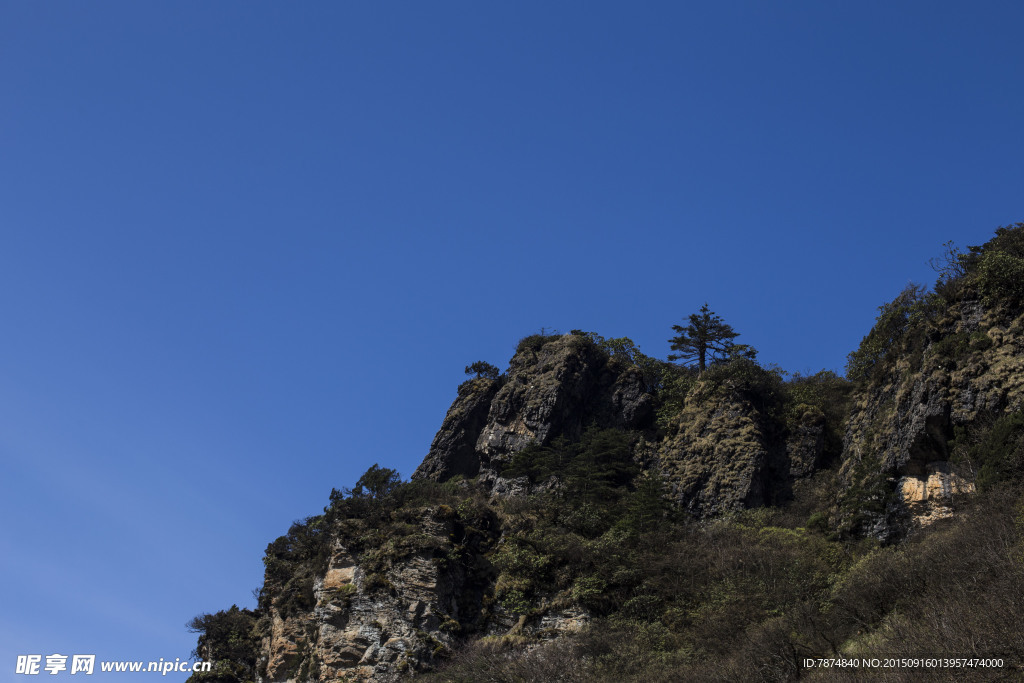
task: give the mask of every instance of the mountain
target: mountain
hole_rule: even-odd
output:
[[[990,242],[963,252],[948,244],[932,291],[913,285],[880,309],[876,323],[850,357],[845,379],[831,372],[794,376],[757,363],[749,346],[698,371],[645,356],[631,341],[582,331],[521,339],[505,373],[483,372],[463,383],[420,467],[407,483],[386,467],[374,466],[351,489],[333,490],[324,513],[295,524],[267,548],[265,580],[256,610],[232,609],[195,618],[199,657],[217,662],[212,673],[193,675],[190,682],[392,680],[414,675],[429,680],[855,680],[855,671],[807,666],[808,658],[938,655],[1000,660],[1000,665],[971,669],[981,681],[1008,676],[1024,662],[1019,615],[1024,607],[1024,541],[1019,520],[1024,464],[1024,223],[998,229]],[[891,680],[953,680],[958,669],[908,667],[889,671]]]

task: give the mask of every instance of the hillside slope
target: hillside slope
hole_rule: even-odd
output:
[[[218,662],[213,673],[193,675],[192,682],[391,680],[414,674],[437,680],[855,680],[856,672],[804,669],[805,657],[940,654],[1003,658],[1003,667],[972,671],[981,681],[1005,676],[1024,662],[1019,615],[1024,607],[1024,547],[1019,520],[1024,449],[1024,224],[1017,224],[981,247],[948,251],[933,292],[914,286],[881,308],[877,323],[851,355],[846,379],[829,372],[795,377],[738,356],[699,372],[644,356],[630,341],[581,332],[527,337],[520,342],[505,374],[465,381],[412,482],[376,465],[350,490],[333,491],[324,512],[295,525],[267,548],[265,581],[256,610],[233,609],[196,618],[197,656]],[[954,680],[941,670],[889,670],[886,680]]]

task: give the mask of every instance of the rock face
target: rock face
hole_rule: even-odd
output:
[[[413,478],[445,481],[458,475],[469,478],[478,475],[480,468],[480,459],[476,449],[477,440],[486,423],[492,402],[500,386],[499,380],[480,378],[465,382],[459,387],[458,396],[448,411],[441,426],[432,443],[429,454],[414,473]]]
[[[848,422],[844,446],[842,474],[848,485],[855,485],[866,476],[880,478],[889,496],[883,501],[884,509],[867,516],[860,530],[883,540],[894,540],[914,528],[948,515],[955,496],[974,489],[952,461],[956,429],[969,427],[1024,408],[1024,316],[1002,321],[992,312],[985,311],[976,300],[961,303],[948,320],[942,335],[930,342],[916,357],[900,358],[893,370],[858,396]]]
[[[340,543],[332,553],[326,573],[314,584],[316,606],[312,612],[284,617],[273,604],[270,609],[270,628],[262,643],[266,675],[260,679],[269,683],[308,680],[379,680],[412,667],[427,654],[422,650],[429,646],[416,632],[421,627],[436,629],[439,623],[434,614],[446,600],[437,567],[422,557],[409,558],[400,571],[389,576],[395,587],[394,595],[371,594],[366,589],[366,573]]]
[[[492,510],[469,505],[459,512],[444,504],[423,508],[419,520],[376,520],[389,540],[378,547],[363,547],[357,551],[346,546],[346,538],[358,547],[367,527],[353,535],[340,527],[328,532],[332,545],[324,566],[314,571],[312,585],[313,605],[297,608],[290,601],[297,589],[292,581],[266,580],[264,590],[267,600],[259,609],[262,638],[254,668],[256,683],[290,683],[350,681],[395,681],[435,665],[466,637],[552,638],[578,630],[588,623],[590,615],[577,607],[561,604],[541,604],[528,615],[514,615],[494,601],[495,571],[485,556],[500,540],[501,531]]]
[[[434,440],[429,453],[412,477],[444,481],[457,474],[472,476],[494,467],[530,443],[546,444],[559,435],[575,441],[588,425],[629,429],[646,427],[651,420],[655,398],[645,387],[640,371],[634,366],[612,357],[583,335],[526,338],[511,360],[506,382],[499,388],[496,380],[476,380],[464,385]]]
[[[495,566],[534,567],[530,547],[508,542],[510,532],[536,514],[515,496],[561,487],[557,473],[544,482],[524,476],[502,479],[502,467],[529,444],[549,445],[560,437],[575,443],[590,426],[632,431],[624,456],[637,470],[657,468],[684,508],[701,518],[787,501],[797,480],[811,476],[839,457],[839,498],[833,518],[843,517],[843,500],[857,502],[856,532],[890,540],[954,514],[959,497],[974,491],[973,477],[955,464],[963,429],[1024,409],[1024,315],[1007,322],[972,302],[962,303],[914,357],[901,355],[887,374],[862,385],[847,408],[832,410],[827,402],[782,387],[781,377],[751,363],[744,375],[735,365],[685,376],[690,383],[680,403],[670,403],[650,389],[638,364],[610,353],[585,335],[531,336],[521,342],[504,377],[464,381],[410,487],[428,491],[416,503],[381,512],[365,499],[338,503],[362,507],[317,517],[319,527],[297,525],[269,548],[264,593],[257,613],[259,651],[245,662],[259,683],[359,680],[390,681],[431,667],[461,640],[488,637],[538,641],[581,629],[591,619],[574,592],[585,595],[586,583],[558,593],[526,592]],[[844,387],[841,404],[845,407],[851,384],[832,375]],[[840,428],[845,417],[845,435],[839,455]],[[451,481],[460,476],[476,482]]]
[[[530,443],[545,445],[560,436],[576,441],[587,426],[641,430],[651,439],[658,440],[653,428],[654,393],[646,389],[640,368],[610,354],[582,335],[528,338],[521,343],[503,380],[476,379],[463,384],[414,479],[447,480],[454,476],[479,477],[497,493],[528,492],[529,486],[500,477],[501,464]],[[802,405],[795,423],[788,427],[766,413],[741,388],[708,386],[690,393],[680,414],[675,416],[669,436],[659,442],[646,441],[646,453],[637,456],[658,461],[661,470],[691,513],[704,516],[786,500],[793,479],[809,475],[821,466],[824,444],[825,418],[819,409]]]
[[[678,419],[679,431],[675,437],[666,441],[658,451],[662,470],[690,511],[701,516],[705,516],[763,504],[766,495],[765,475],[770,459],[778,454],[773,452],[760,415],[749,402],[727,391],[710,401],[699,388],[688,399]]]
[[[922,527],[927,526],[938,520],[952,517],[954,497],[975,493],[975,485],[955,472],[948,461],[940,461],[926,464],[925,471],[919,474],[903,476],[897,483],[897,495],[901,503],[906,506],[910,514],[918,525]]]
[[[290,591],[287,585],[268,585],[269,602],[265,609],[262,653],[256,667],[260,683],[280,683],[306,681],[392,681],[405,672],[417,671],[453,645],[461,629],[479,627],[486,582],[474,577],[464,564],[443,560],[456,552],[457,547],[469,545],[479,549],[482,543],[493,542],[493,533],[475,529],[468,532],[457,523],[455,512],[442,506],[425,509],[414,525],[402,523],[408,541],[355,553],[346,548],[344,532],[333,537],[333,545],[324,568],[316,573],[313,583],[313,609],[288,609],[285,605]]]
[[[688,510],[696,516],[705,517],[742,509],[784,502],[790,496],[793,480],[812,474],[821,466],[824,452],[825,417],[817,408],[801,406],[793,425],[788,426],[755,403],[745,390],[732,386],[712,386],[701,381],[687,396],[682,412],[674,419],[673,432],[655,448],[660,470]]]
[[[812,474],[824,465],[826,418],[822,411],[815,407],[802,404],[795,407],[799,416],[795,421],[786,440],[785,446],[790,478],[800,478]]]

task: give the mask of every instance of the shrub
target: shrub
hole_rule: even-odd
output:
[[[605,596],[607,585],[603,580],[595,576],[584,576],[577,579],[574,583],[571,590],[571,596],[574,601],[586,608],[595,609],[603,606],[606,601]]]
[[[656,416],[656,423],[660,430],[667,430],[673,420],[683,409],[686,397],[695,385],[698,373],[697,369],[671,364],[666,364],[662,368],[660,383],[660,389],[657,394],[659,405]]]
[[[209,672],[195,674],[188,679],[189,683],[238,683],[253,680],[260,646],[260,638],[257,632],[258,615],[253,611],[232,606],[229,610],[197,616],[187,623],[188,630],[199,635],[196,649],[192,653],[193,657],[215,663],[214,669]]]
[[[1024,299],[1024,258],[1006,252],[989,250],[982,253],[977,262],[975,273],[981,295],[986,304],[993,307],[1005,304],[1016,308]]]
[[[959,460],[964,460],[975,470],[976,476],[975,482],[979,489],[989,489],[1002,482],[1024,473],[1024,412],[1015,412],[1002,415],[986,426],[977,427],[969,432],[960,431],[955,442],[964,446],[955,450]]]
[[[857,350],[850,353],[847,360],[846,377],[852,381],[862,383],[878,378],[884,369],[890,367],[899,355],[912,353],[916,346],[923,346],[924,323],[935,314],[938,302],[931,298],[920,285],[910,284],[891,302],[883,305],[869,334],[863,338]]]
[[[785,373],[776,366],[765,367],[755,361],[745,358],[736,358],[725,362],[713,364],[700,376],[705,385],[714,388],[724,386],[734,391],[740,392],[760,410],[773,417],[781,417],[777,414],[783,403],[785,394],[783,378]]]
[[[636,435],[620,430],[591,427],[585,431],[579,442],[570,443],[563,438],[556,439],[548,446],[533,444],[516,453],[502,471],[503,476],[512,477],[527,476],[531,482],[538,483],[556,475],[562,482],[560,495],[580,503],[618,498],[614,490],[625,487],[639,471],[639,466],[633,461],[632,448]]]
[[[529,351],[536,353],[548,342],[561,337],[557,334],[547,334],[543,333],[530,335],[519,340],[516,349],[517,354]]]
[[[642,353],[637,345],[629,337],[611,338],[606,338],[596,333],[573,330],[571,334],[588,339],[599,348],[608,353],[611,359],[629,364],[637,368],[646,390],[650,392],[657,392],[661,387],[664,374],[667,369],[675,366]]]

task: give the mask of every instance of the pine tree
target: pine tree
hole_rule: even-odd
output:
[[[691,364],[695,359],[701,372],[706,369],[708,361],[726,357],[733,346],[732,340],[739,335],[717,315],[710,311],[706,302],[698,313],[689,315],[689,326],[673,325],[672,329],[680,334],[668,340],[672,350],[680,353],[667,356],[669,360],[680,360]]]
[[[477,361],[472,364],[465,367],[465,374],[470,375],[475,375],[476,379],[484,378],[491,379],[498,379],[500,375],[500,370],[495,366],[484,361]]]

